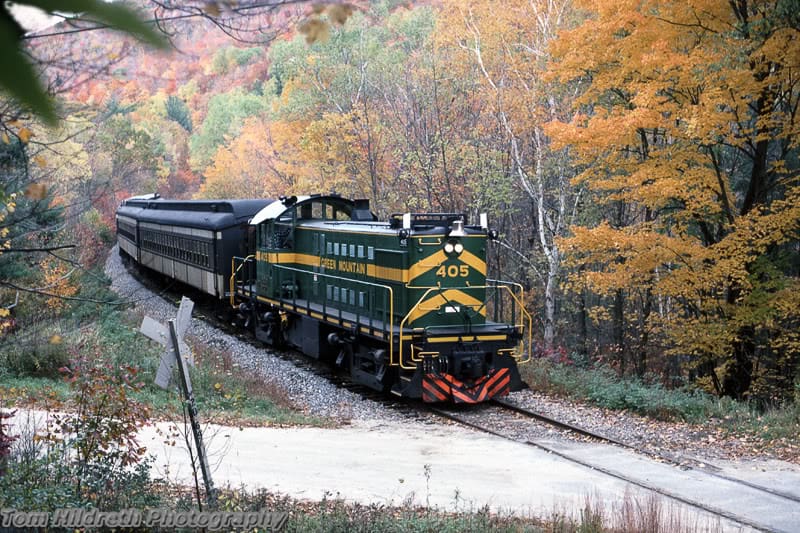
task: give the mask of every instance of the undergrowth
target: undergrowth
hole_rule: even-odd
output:
[[[577,365],[558,363],[541,358],[521,367],[522,378],[535,390],[590,403],[599,407],[616,410],[625,410],[666,421],[685,421],[691,423],[712,423],[732,435],[753,435],[767,442],[796,440],[800,435],[800,405],[796,403],[764,409],[762,405],[735,401],[729,398],[716,398],[702,391],[688,388],[668,389],[655,380],[645,380],[633,377],[619,377],[614,370],[606,366]]]
[[[669,390],[656,382],[648,382],[635,378],[619,378],[614,370],[606,366],[584,368],[542,360],[537,360],[521,368],[524,378],[534,390],[553,393],[558,395],[589,402],[600,407],[618,410],[627,410],[663,420],[683,420],[696,423],[719,412],[719,408],[715,399],[703,392],[686,389]]]
[[[686,533],[722,531],[722,527],[715,521],[687,515],[683,510],[655,495],[624,494],[620,500],[610,503],[600,501],[599,496],[587,496],[579,506],[556,505],[549,511],[522,514],[493,510],[486,506],[476,508],[460,500],[457,493],[452,506],[416,505],[412,497],[397,505],[389,504],[365,504],[344,501],[338,494],[327,493],[320,501],[313,502],[298,500],[264,490],[249,491],[244,488],[225,487],[221,492],[219,500],[220,511],[249,512],[264,510],[289,514],[283,531],[300,533],[325,531],[330,532],[372,531],[391,532],[487,532],[598,533]],[[188,509],[191,505],[191,497],[188,493],[178,498],[178,507]]]
[[[144,314],[118,305],[119,297],[109,289],[109,280],[99,270],[84,273],[80,297],[84,299],[70,302],[69,307],[58,312],[27,311],[18,330],[0,339],[0,392],[7,402],[52,409],[69,408],[65,403],[67,387],[63,383],[65,372],[75,361],[84,357],[101,358],[113,366],[135,366],[143,386],[131,396],[146,403],[157,418],[182,418],[182,405],[177,387],[177,371],[174,372],[170,390],[162,390],[154,383],[163,348],[138,332]],[[233,361],[232,354],[223,352],[203,343],[188,339],[197,363],[190,373],[201,419],[222,424],[295,425],[324,425],[326,421],[304,415],[291,402],[286,391],[276,383],[240,368]]]

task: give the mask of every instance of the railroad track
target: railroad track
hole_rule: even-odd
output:
[[[640,454],[656,458],[683,468],[696,468],[708,475],[770,494],[800,504],[800,496],[796,495],[723,474],[723,468],[706,460],[684,454],[674,454],[661,451],[648,450],[619,440],[612,437],[571,424],[560,421],[546,415],[515,405],[503,400],[495,400],[493,404],[528,417],[580,435],[628,449]]]
[[[552,442],[539,439],[520,438],[514,435],[514,425],[510,420],[509,413],[523,416],[519,423],[528,423],[532,420],[601,443],[613,445],[685,469],[691,469],[751,492],[759,493],[773,499],[778,498],[789,504],[800,504],[800,496],[733,477],[722,473],[722,468],[694,457],[647,450],[585,428],[555,419],[546,415],[515,405],[503,400],[497,400],[481,407],[481,419],[494,420],[495,424],[488,424],[469,416],[476,411],[455,410],[438,407],[427,406],[427,411],[461,425],[505,439],[524,444],[544,451],[572,462],[661,495],[675,501],[760,531],[774,531],[768,526],[758,523],[754,520],[662,487],[592,461],[584,459]],[[505,415],[505,421],[497,423]],[[694,463],[695,467],[687,466]]]

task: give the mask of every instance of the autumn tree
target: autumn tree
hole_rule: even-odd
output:
[[[313,167],[322,186],[342,193],[372,198],[376,210],[384,214],[396,211],[468,211],[474,215],[485,205],[483,194],[476,194],[487,183],[475,177],[487,173],[496,176],[496,154],[482,144],[482,136],[491,136],[477,127],[482,113],[470,95],[474,88],[474,79],[461,80],[448,71],[449,62],[441,54],[450,52],[438,47],[434,40],[437,11],[429,6],[392,8],[392,2],[382,2],[371,5],[370,17],[356,14],[341,28],[333,28],[328,39],[309,45],[300,38],[275,44],[270,48],[271,73],[277,97],[273,105],[277,119],[284,122],[301,121],[306,123],[297,144],[307,155],[307,163]]]
[[[593,192],[593,198],[614,213],[598,225],[574,228],[574,236],[564,242],[583,272],[583,280],[600,295],[622,292],[641,301],[642,320],[629,329],[629,337],[658,344],[683,362],[717,393],[740,398],[749,394],[769,401],[790,391],[800,351],[794,332],[799,324],[797,250],[800,209],[798,150],[800,29],[797,24],[796,3],[779,0],[766,2],[707,0],[682,2],[579,2],[589,17],[580,27],[562,33],[554,49],[553,76],[580,88],[579,113],[569,121],[553,121],[548,131],[563,146],[571,146],[587,169],[576,178]]]
[[[135,124],[127,113],[112,111],[113,115],[102,123],[92,146],[93,159],[91,163],[94,176],[94,187],[105,186],[114,191],[120,190],[131,192],[156,190],[159,171],[163,173],[163,160],[164,146],[146,131]]]
[[[289,41],[274,43],[270,51],[274,119],[286,123],[303,124],[300,135],[295,141],[297,148],[305,154],[305,169],[313,168],[317,189],[364,197],[372,197],[375,205],[385,204],[382,200],[385,175],[381,171],[385,146],[381,141],[381,121],[377,116],[374,74],[385,66],[385,56],[381,57],[381,40],[376,37],[382,30],[375,28],[365,16],[355,15],[343,28],[334,30],[328,38],[309,43],[301,35]],[[282,129],[287,134],[291,129]]]
[[[266,110],[266,101],[258,95],[246,92],[237,88],[226,93],[217,95],[211,98],[205,119],[190,139],[190,148],[191,152],[190,163],[194,170],[201,171],[210,163],[218,148],[225,143],[226,137],[231,138],[240,132],[243,120],[251,116],[257,115]]]
[[[276,198],[283,194],[299,194],[303,189],[308,192],[311,182],[298,187],[297,182],[303,178],[302,166],[296,165],[284,166],[291,153],[297,153],[297,148],[281,145],[272,132],[281,130],[286,125],[271,122],[264,117],[253,117],[245,121],[240,134],[228,145],[219,147],[212,163],[205,171],[205,180],[196,196],[200,198]],[[296,138],[297,131],[284,135],[279,133],[280,138]]]
[[[543,296],[543,347],[552,350],[556,333],[556,305],[562,268],[562,253],[557,238],[564,235],[575,212],[578,196],[570,182],[573,172],[566,150],[554,150],[542,127],[545,122],[554,118],[568,119],[570,115],[570,102],[566,88],[544,78],[549,43],[555,35],[569,21],[570,1],[529,1],[509,2],[499,11],[492,3],[475,0],[446,2],[440,21],[439,40],[460,51],[455,68],[459,68],[459,75],[474,78],[479,85],[473,98],[478,105],[487,110],[481,121],[487,125],[494,124],[501,143],[498,148],[507,154],[511,163],[510,171],[517,184],[517,190],[527,198],[530,205],[521,211],[530,226],[518,222],[514,232],[535,244],[531,254],[527,242],[517,250],[529,273],[540,280]]]

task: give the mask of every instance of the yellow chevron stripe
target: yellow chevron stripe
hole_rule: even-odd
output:
[[[409,314],[408,323],[410,324],[424,316],[432,312],[437,311],[444,305],[451,303],[457,303],[465,306],[470,307],[474,310],[480,309],[480,314],[485,317],[486,315],[486,310],[483,306],[483,302],[457,289],[449,289],[441,293],[437,293],[433,296],[422,302]]]
[[[417,262],[409,268],[409,279],[411,283],[417,278],[427,273],[431,270],[440,266],[447,258],[447,256],[444,251],[440,249],[435,253]]]
[[[484,276],[486,275],[486,265],[485,261],[466,250],[459,255],[460,260],[465,263]]]
[[[442,250],[440,250],[435,253],[423,259],[411,266],[408,271],[409,275],[409,283],[413,283],[417,278],[428,273],[432,270],[442,265],[448,258],[447,254]],[[483,276],[486,276],[486,263],[481,259],[470,252],[465,250],[457,258],[475,270]]]

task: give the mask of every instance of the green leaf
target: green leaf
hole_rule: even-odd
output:
[[[63,13],[67,12],[88,14],[96,18],[100,21],[115,29],[128,33],[157,48],[166,48],[168,44],[167,40],[157,31],[141,19],[138,13],[131,9],[118,3],[108,3],[101,0],[25,0],[22,4],[32,5],[51,13],[57,11]]]
[[[57,120],[55,107],[42,85],[33,67],[25,56],[20,51],[14,36],[14,29],[6,19],[0,18],[0,86],[13,98],[39,115],[49,125],[54,125]]]

